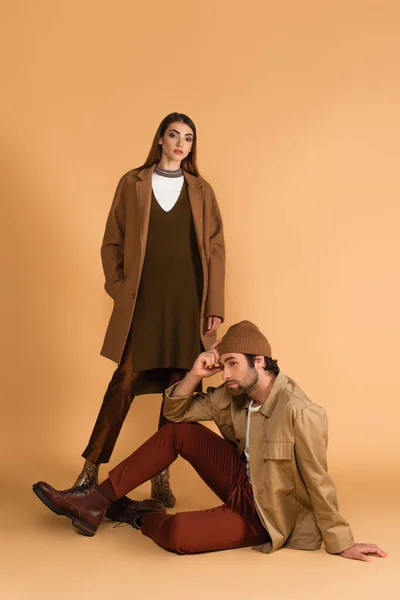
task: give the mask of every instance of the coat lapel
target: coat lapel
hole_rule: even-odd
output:
[[[203,240],[204,224],[203,211],[204,205],[203,190],[203,186],[200,178],[194,176],[184,171],[184,175],[188,185],[188,190],[189,200],[193,217],[194,226],[198,245],[201,256],[203,253]]]
[[[150,167],[139,172],[138,177],[139,179],[136,184],[137,190],[137,198],[139,211],[141,239],[144,249],[146,246],[149,226],[152,191],[152,176],[154,167]]]

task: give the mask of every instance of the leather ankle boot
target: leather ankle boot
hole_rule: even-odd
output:
[[[160,501],[167,507],[170,508],[175,507],[176,499],[170,487],[170,472],[168,467],[158,475],[151,480],[151,497]]]
[[[65,516],[72,520],[72,525],[78,529],[81,533],[87,536],[93,536],[104,517],[106,510],[111,503],[98,491],[96,487],[85,485],[60,491],[55,489],[45,482],[40,482],[33,485],[33,491],[37,496],[47,507],[58,515]]]
[[[87,460],[86,459],[83,467],[73,486],[74,487],[85,485],[91,485],[93,486],[98,485],[98,479],[99,465],[93,463]]]
[[[111,503],[109,507],[107,508],[105,516],[110,519],[122,523],[129,523],[135,528],[140,529],[140,520],[144,513],[155,512],[163,514],[166,514],[165,506],[159,500],[151,499],[153,500],[135,501],[125,496]]]

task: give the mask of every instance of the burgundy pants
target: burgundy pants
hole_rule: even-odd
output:
[[[109,384],[88,444],[82,455],[86,459],[95,464],[108,462],[131,404],[137,392],[141,385],[143,374],[134,370],[132,362],[132,343],[131,334],[129,334],[121,361]],[[166,388],[180,380],[184,377],[187,371],[180,369],[168,369]],[[159,422],[159,428],[167,422],[163,414],[163,407],[161,406]]]
[[[154,476],[167,467],[180,455],[190,463],[204,481],[224,503],[214,509],[168,514],[150,513],[144,515],[141,531],[162,547],[183,554],[235,548],[260,544],[269,540],[268,534],[260,521],[255,508],[252,489],[247,477],[245,463],[233,445],[205,427],[197,423],[174,424],[169,422],[126,459],[110,472],[109,477],[117,497],[120,498]]]

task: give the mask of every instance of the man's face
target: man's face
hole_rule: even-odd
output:
[[[226,353],[221,356],[220,361],[223,366],[223,378],[227,385],[229,392],[233,397],[245,394],[252,390],[258,382],[259,376],[256,368],[250,366],[245,355],[237,353]]]

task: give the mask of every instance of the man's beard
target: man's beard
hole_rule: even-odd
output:
[[[248,374],[245,379],[242,380],[241,384],[235,380],[231,381],[238,385],[234,388],[229,388],[228,386],[228,391],[230,395],[234,397],[241,396],[246,394],[254,388],[257,383],[259,378],[257,370],[254,368],[250,368]]]

